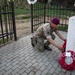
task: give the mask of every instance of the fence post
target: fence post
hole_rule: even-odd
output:
[[[31,33],[33,33],[33,4],[31,4]]]
[[[0,22],[1,28],[2,36],[3,42],[4,44],[4,39],[3,32],[2,21],[2,17],[1,6],[0,9]]]
[[[14,37],[15,42],[17,39],[16,29],[15,18],[14,7],[14,0],[11,0],[11,4],[12,12],[12,17],[13,25]]]
[[[46,3],[44,3],[44,23],[46,23]]]

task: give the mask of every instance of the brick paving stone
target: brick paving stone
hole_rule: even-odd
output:
[[[34,63],[38,60],[36,59],[35,59],[30,62]]]
[[[19,64],[19,67],[17,68],[21,69],[27,65],[26,63],[22,63],[24,64]]]
[[[53,62],[52,60],[50,64],[54,65],[56,62],[56,60],[53,60]]]
[[[4,75],[8,75],[13,71],[11,69],[9,70],[8,71],[4,73]]]
[[[41,56],[41,54],[40,56],[37,50],[37,53],[35,55],[38,60]]]
[[[64,74],[67,75],[71,75],[71,73],[72,72],[68,71]]]
[[[26,60],[30,59],[30,58],[29,54],[25,59]]]
[[[35,75],[35,73],[31,71],[28,75]]]
[[[19,61],[18,65],[19,63],[19,65],[26,64],[26,61],[24,60],[20,61]]]
[[[25,71],[22,75],[28,75]]]
[[[5,66],[7,67],[11,65],[11,63],[7,63]]]
[[[48,73],[45,75],[52,75],[54,74]]]
[[[12,65],[14,66],[18,64],[19,62],[17,59]]]
[[[46,66],[44,64],[40,69],[41,71],[45,70]]]
[[[26,63],[27,61],[27,64],[33,61],[30,59],[29,59],[24,62]]]
[[[5,66],[7,63],[8,62],[2,62],[2,64],[0,66],[1,67]]]
[[[21,75],[18,73],[14,74],[17,75]],[[11,75],[13,75],[12,73]]]
[[[30,37],[33,35],[30,35],[23,37],[19,39],[18,40],[4,46],[0,48],[0,75],[2,74],[5,75],[29,75],[27,74],[32,75],[75,75],[75,70],[70,72],[71,71],[67,71],[65,70],[59,65],[58,61],[59,55],[60,57],[61,52],[53,46],[51,44],[52,49],[53,49],[52,51],[48,51],[46,50],[43,52],[41,52],[32,47],[30,41]],[[62,45],[62,43],[60,39],[59,40],[58,42],[58,37],[55,39],[56,43],[57,41],[59,45]],[[66,34],[64,33],[62,32],[62,34]]]
[[[74,75],[75,75],[75,70],[73,70],[71,74]]]
[[[26,72],[29,73],[32,71],[33,67],[26,69]]]
[[[33,64],[32,65],[32,66],[36,66],[40,63],[36,62]]]
[[[12,72],[11,74],[14,75],[20,71],[21,70],[17,68],[17,69]]]
[[[26,68],[23,68],[17,72],[20,74],[23,74],[26,70]]]
[[[11,70],[10,69],[14,66],[10,65],[9,66],[5,68],[5,71]]]
[[[57,68],[59,64],[59,63],[56,62],[53,66],[53,67]]]
[[[44,65],[47,66],[50,64],[50,61],[46,61]]]
[[[49,70],[45,69],[41,74],[42,75],[46,75],[47,74]]]
[[[75,73],[70,74],[73,75],[75,75]]]
[[[61,70],[61,68],[59,66],[55,71],[55,73],[59,74]]]
[[[41,67],[37,65],[36,68],[39,70]]]
[[[63,72],[61,72],[57,75],[65,75],[65,73]]]
[[[35,74],[36,75],[41,75],[42,71],[38,70]]]
[[[6,67],[7,66],[2,66],[4,67],[0,67],[0,71],[4,70]]]
[[[24,66],[23,65],[19,65],[19,67],[17,67],[21,70]]]
[[[35,56],[34,56],[29,59],[33,60],[35,59]]]
[[[43,61],[44,62],[45,62],[49,59],[45,57]]]
[[[42,63],[39,63],[38,67],[39,65],[39,67],[43,66],[44,62],[40,62]]]
[[[38,71],[37,67],[33,67],[32,72],[36,73]]]
[[[54,66],[50,64],[45,68],[49,70]]]
[[[14,70],[16,69],[20,66],[18,64],[14,66],[13,65],[12,70]]]
[[[39,58],[37,61],[39,63],[43,61],[44,60]]]
[[[3,71],[0,71],[0,75],[3,75],[5,72],[5,70],[1,70]]]
[[[52,67],[49,72],[49,73],[53,74],[54,73],[56,69],[53,67]]]
[[[27,68],[28,68],[33,64],[31,63],[30,63],[25,66]]]
[[[57,73],[53,73],[53,75],[59,75]]]
[[[62,72],[66,72],[66,70],[65,69],[61,69]]]

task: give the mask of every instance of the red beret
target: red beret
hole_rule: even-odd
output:
[[[60,22],[59,18],[55,17],[51,19],[51,22],[54,24],[58,25]]]

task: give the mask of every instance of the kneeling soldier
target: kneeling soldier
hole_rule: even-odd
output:
[[[32,38],[31,39],[32,46],[35,47],[33,46],[37,47],[38,50],[43,51],[46,49],[47,50],[51,51],[52,50],[49,46],[49,44],[51,44],[56,47],[60,50],[62,51],[65,50],[54,42],[55,36],[53,33],[54,31],[59,37],[59,38],[63,40],[63,41],[67,40],[59,33],[58,29],[58,25],[60,22],[59,18],[55,17],[51,19],[50,23],[46,23],[40,26],[34,34]],[[44,39],[48,40],[44,43]]]

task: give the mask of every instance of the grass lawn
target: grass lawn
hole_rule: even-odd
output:
[[[4,44],[14,39],[12,37],[12,39],[8,37],[8,41],[7,38],[4,38],[4,40],[2,39],[0,39],[0,45]]]
[[[26,10],[25,8],[20,9],[22,8],[15,8],[15,15],[27,14],[30,14],[30,10]]]
[[[66,31],[66,33],[68,29],[68,25],[62,25],[64,26],[60,25],[59,24],[58,29],[62,31]]]

